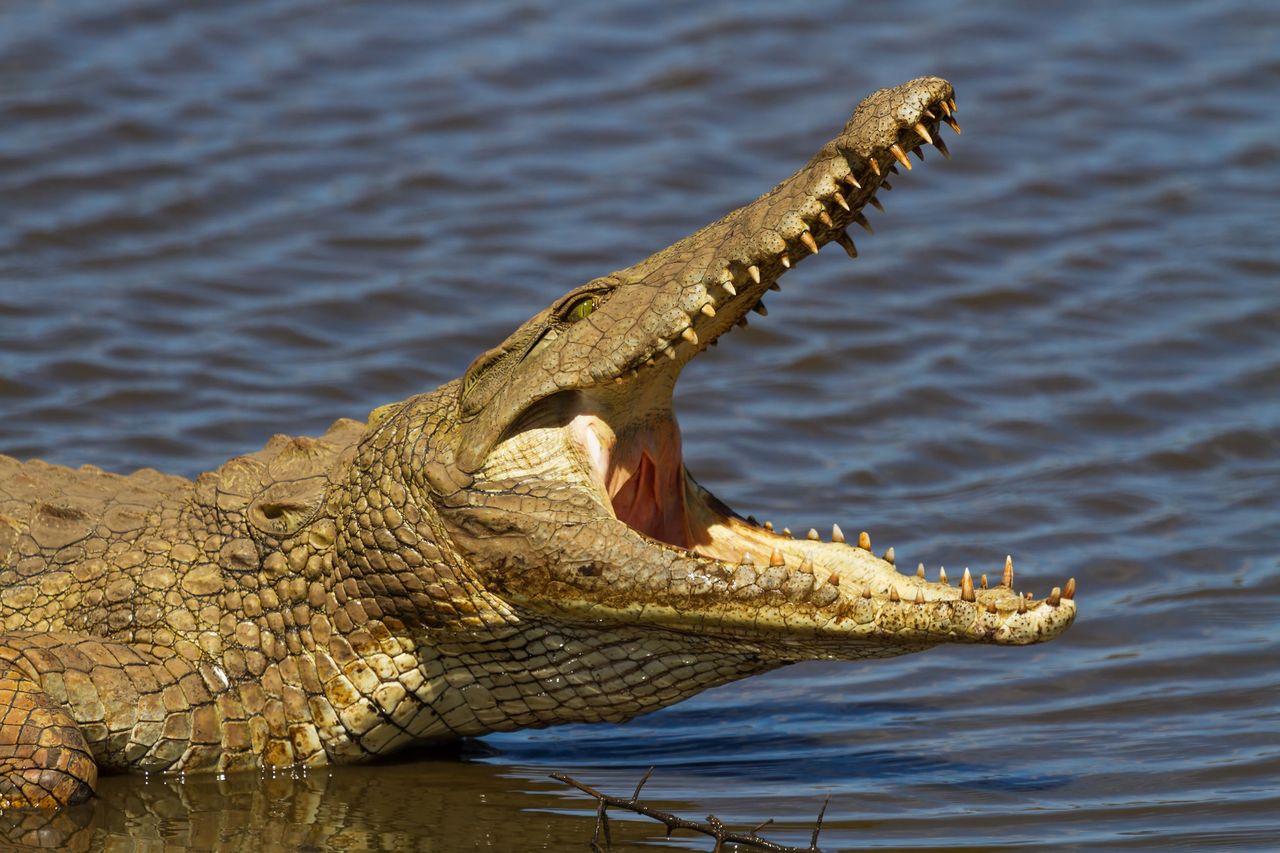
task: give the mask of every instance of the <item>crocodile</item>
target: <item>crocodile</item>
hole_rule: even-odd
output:
[[[1030,644],[1054,638],[1076,615],[1074,578],[1041,599],[1014,591],[1011,560],[993,583],[966,572],[957,582],[897,570],[893,550],[875,555],[867,533],[794,536],[738,514],[685,471],[671,394],[684,365],[745,319],[785,272],[832,241],[857,256],[847,227],[868,224],[863,209],[923,144],[946,151],[941,126],[959,131],[953,87],[944,79],[926,77],[872,93],[805,166],[761,197],[631,267],[588,281],[551,303],[445,386],[373,410],[365,421],[338,420],[321,437],[274,436],[265,447],[190,480],[146,469],[128,475],[0,458],[0,808],[46,810],[90,799],[100,772],[218,772],[359,762],[403,747],[570,722],[622,721],[682,700],[704,689],[799,661],[882,659],[948,643]]]

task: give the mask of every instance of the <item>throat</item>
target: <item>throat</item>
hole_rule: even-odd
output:
[[[693,545],[688,523],[680,437],[677,423],[669,416],[636,426],[619,436],[606,421],[594,415],[582,414],[574,418],[570,432],[588,460],[602,490],[608,497],[617,518],[639,532],[653,539],[681,548],[689,548]]]
[[[673,466],[661,457],[656,460],[648,451],[642,451],[634,464],[617,466],[611,470],[608,489],[614,510],[619,519],[649,537],[683,548],[689,548],[692,543],[688,528],[684,501],[683,474],[678,458]]]

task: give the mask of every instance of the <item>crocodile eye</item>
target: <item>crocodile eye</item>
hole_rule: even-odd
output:
[[[568,309],[565,314],[565,318],[567,322],[573,323],[581,320],[593,313],[596,307],[596,301],[595,297],[587,296],[573,303]]]

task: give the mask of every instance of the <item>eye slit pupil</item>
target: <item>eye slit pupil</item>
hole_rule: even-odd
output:
[[[570,308],[567,316],[568,322],[575,322],[583,319],[590,315],[596,309],[596,300],[592,297],[586,297],[574,303]]]

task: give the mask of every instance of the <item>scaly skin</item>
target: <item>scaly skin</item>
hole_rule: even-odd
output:
[[[1034,643],[1056,637],[1075,617],[1074,582],[1038,602],[1013,593],[1011,568],[993,589],[965,575],[958,586],[902,575],[861,541],[795,539],[742,519],[685,475],[670,396],[682,365],[741,320],[786,270],[831,239],[853,248],[845,233],[904,151],[935,137],[955,106],[949,83],[923,78],[865,98],[843,131],[802,169],[763,197],[640,263],[574,289],[475,362],[461,380],[375,411],[365,424],[340,420],[320,439],[276,437],[259,453],[237,458],[192,482],[151,471],[122,475],[0,458],[0,795],[8,807],[51,807],[88,798],[99,770],[188,771],[360,761],[405,745],[555,723],[625,719],[673,703],[705,688],[800,660],[885,658],[946,642]]]

